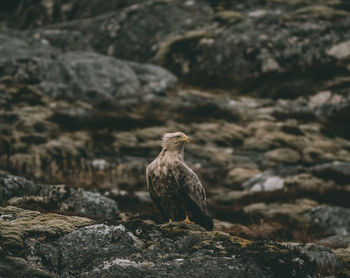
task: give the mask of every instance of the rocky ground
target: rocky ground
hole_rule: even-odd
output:
[[[330,277],[350,277],[350,31],[350,4],[344,0],[283,0],[215,1],[205,0],[189,1],[105,1],[19,0],[0,3],[0,248],[0,276],[8,277],[13,270],[21,277],[113,277],[117,274],[133,277],[174,275],[178,276],[263,277]],[[215,221],[215,232],[205,232],[192,225],[158,226],[164,221],[150,200],[145,183],[145,166],[160,152],[160,135],[173,131],[183,131],[191,137],[191,143],[186,147],[185,160],[199,175],[205,186]]]

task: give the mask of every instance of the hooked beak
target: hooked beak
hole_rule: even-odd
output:
[[[189,143],[190,142],[190,138],[188,136],[184,135],[183,137],[182,135],[181,141],[183,141]]]

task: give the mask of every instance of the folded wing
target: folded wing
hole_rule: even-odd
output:
[[[182,162],[178,160],[179,161],[175,161],[174,166],[171,170],[174,179],[179,187],[181,188],[191,210],[193,220],[204,227],[209,230],[213,230],[213,223],[210,210],[208,206],[206,198],[205,191],[198,177],[187,165]]]

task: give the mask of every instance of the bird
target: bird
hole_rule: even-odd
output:
[[[168,218],[169,222],[176,221],[182,221],[186,223],[195,223],[200,225],[209,231],[213,229],[213,222],[210,210],[208,205],[204,188],[197,174],[189,167],[184,163],[184,145],[190,142],[190,138],[182,132],[175,132],[173,133],[165,133],[162,137],[162,149],[158,156],[146,167],[146,180],[151,199],[154,201],[164,218]]]

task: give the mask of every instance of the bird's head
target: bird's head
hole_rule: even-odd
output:
[[[190,139],[189,137],[182,132],[177,132],[173,133],[165,133],[162,137],[162,148],[171,151],[176,151],[181,152],[185,149],[184,148],[185,143],[189,143]]]

